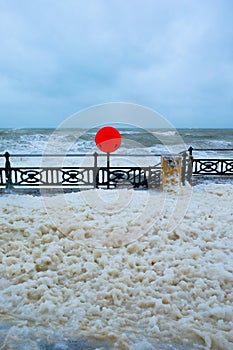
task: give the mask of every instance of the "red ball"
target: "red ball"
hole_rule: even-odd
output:
[[[108,153],[116,151],[120,146],[121,144],[122,139],[121,135],[117,129],[113,127],[109,126],[108,126],[101,128],[97,133],[95,137],[95,141],[98,148],[102,151]]]

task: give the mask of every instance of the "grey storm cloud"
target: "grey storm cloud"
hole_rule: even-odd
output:
[[[232,108],[233,92],[233,4],[231,0],[196,1],[172,0],[159,1],[149,0],[79,0],[49,0],[21,1],[13,0],[8,2],[4,1],[0,2],[0,110],[2,127],[55,126],[65,118],[83,108],[102,103],[116,101],[124,101],[141,104],[153,108],[165,116],[177,127],[233,127]]]

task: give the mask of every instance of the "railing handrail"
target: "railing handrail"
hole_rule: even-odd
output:
[[[102,157],[106,157],[107,153],[96,153],[98,152],[90,153],[79,153],[57,154],[56,153],[50,154],[43,153],[33,154],[17,154],[6,152],[2,154],[0,154],[0,157],[6,157],[6,155],[8,155],[12,158],[13,157],[45,157],[91,157],[95,156]],[[163,152],[164,153],[145,153],[139,154],[141,153],[134,154],[112,153],[109,155],[112,157],[159,157],[162,155],[174,156],[177,155],[177,153],[172,154]],[[194,148],[191,146],[186,150],[180,151],[178,154],[186,153],[188,153],[188,151],[191,156],[193,151],[211,151],[222,152],[220,151],[228,152],[233,151],[233,148]]]
[[[192,148],[193,151],[233,151],[233,148]]]
[[[189,156],[192,156],[193,155],[193,151],[211,151],[220,152],[222,151],[226,152],[231,151],[232,153],[233,149],[233,148],[194,148],[191,146],[190,146],[187,151],[189,152]]]
[[[108,155],[105,153],[100,153],[94,152],[96,153],[88,154],[10,154],[9,152],[9,156],[12,158],[13,157],[92,157],[96,155],[96,156],[101,157],[105,157]],[[161,152],[160,154],[152,154],[154,153],[148,154],[117,154],[111,153],[110,156],[113,157],[159,157],[161,156]],[[166,155],[170,156],[174,156],[178,154],[162,153],[162,155],[166,156]],[[6,156],[6,152],[5,154],[0,154],[0,157],[4,157]],[[182,153],[187,151],[182,151],[184,152],[179,152]]]
[[[10,169],[13,170],[24,170],[33,169],[37,170],[42,169],[50,169],[54,170],[71,169],[93,169],[97,168],[93,165],[83,166],[73,166],[75,165],[69,166],[52,166],[46,167],[36,166],[32,166],[28,165],[30,166],[17,167],[19,166],[11,166]],[[157,168],[161,168],[161,164],[160,162],[153,165],[132,166],[130,164],[129,166],[125,165],[126,166],[110,165],[109,167],[106,165],[102,166],[98,166],[98,169],[106,169],[104,168],[113,169],[117,169],[117,170],[133,168],[134,169],[146,169]],[[5,169],[5,167],[0,167],[0,169]]]

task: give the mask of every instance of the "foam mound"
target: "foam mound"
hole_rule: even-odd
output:
[[[181,220],[171,230],[167,229],[172,221],[168,208],[161,207],[164,194],[155,192],[148,201],[147,192],[122,190],[124,200],[128,200],[128,204],[123,213],[113,208],[106,210],[106,206],[111,206],[111,201],[105,202],[105,210],[99,211],[86,200],[82,193],[52,196],[46,199],[39,197],[10,195],[0,197],[1,212],[0,217],[0,305],[1,323],[14,325],[17,329],[39,329],[58,330],[64,337],[75,340],[80,337],[91,338],[106,342],[114,349],[155,349],[154,344],[159,341],[181,345],[173,348],[212,349],[233,350],[233,338],[233,186],[212,184],[194,188],[191,199]],[[13,335],[6,332],[3,345],[8,348]],[[89,192],[93,203],[95,189]],[[167,200],[175,195],[171,193],[166,195]]]

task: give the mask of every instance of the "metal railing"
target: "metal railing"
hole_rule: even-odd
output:
[[[191,147],[188,149],[189,153],[190,162],[192,165],[192,176],[201,176],[205,175],[210,176],[232,176],[233,174],[233,158],[232,156],[228,158],[219,158],[215,156],[214,158],[210,157],[206,158],[194,157],[193,153],[196,151],[214,152],[218,155],[218,152],[223,152],[227,154],[228,152],[232,152],[233,154],[233,148],[224,149],[216,148],[204,148],[206,149],[199,148],[195,148]]]
[[[9,189],[13,189],[21,187],[34,188],[54,188],[58,187],[86,189],[93,188],[104,188],[109,189],[118,187],[149,188],[157,188],[160,184],[161,164],[159,163],[149,166],[110,166],[110,157],[160,157],[160,154],[133,154],[129,155],[121,154],[100,154],[96,152],[92,154],[30,154],[10,154],[6,152],[0,155],[0,157],[5,157],[5,166],[0,168],[0,186]],[[63,158],[76,157],[81,159],[85,157],[93,158],[92,165],[84,166],[48,166],[45,160],[41,166],[12,166],[10,159],[15,157],[40,158],[53,158],[58,157]],[[99,157],[105,157],[106,166],[102,166],[99,161]]]
[[[161,183],[161,176],[162,168],[160,162],[147,166],[112,166],[110,163],[110,158],[117,157],[125,157],[129,158],[134,157],[161,157],[161,154],[104,154],[96,152],[92,154],[10,154],[6,152],[0,156],[5,158],[5,162],[4,167],[0,167],[0,187],[8,189],[23,188],[54,188],[61,187],[75,189],[82,189],[99,188],[110,189],[118,187],[147,188],[159,188]],[[209,176],[233,176],[233,157],[225,158],[198,158],[194,157],[195,151],[218,152],[233,152],[233,149],[209,149],[194,148],[190,147],[189,149],[179,153],[182,158],[182,170],[181,179],[183,186],[187,180],[191,184],[194,177]],[[20,158],[18,157],[35,158],[54,158],[59,157],[66,158],[76,157],[80,159],[86,157],[90,157],[91,165],[69,166],[48,166],[46,162],[43,162],[44,165],[38,166],[12,166],[10,158]],[[105,157],[105,166],[102,166],[100,161],[101,157]]]

